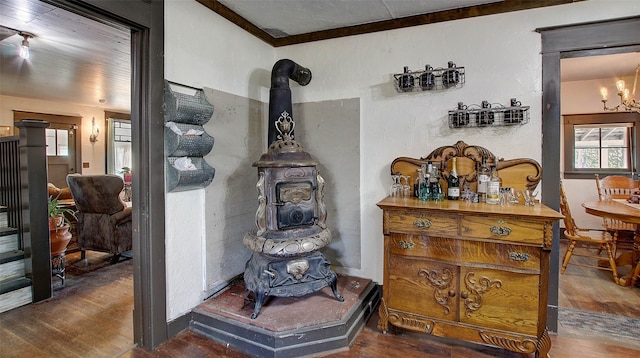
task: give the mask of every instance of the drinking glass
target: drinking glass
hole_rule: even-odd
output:
[[[392,184],[390,187],[390,195],[391,197],[395,197],[400,196],[402,188],[402,187],[399,180],[400,180],[400,175],[391,175],[392,180]]]
[[[409,180],[410,176],[401,176],[401,179],[404,179],[404,184],[402,184],[402,196],[405,197],[411,197],[411,189],[409,185]]]

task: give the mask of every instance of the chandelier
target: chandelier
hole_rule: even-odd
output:
[[[632,92],[630,93],[628,88],[625,87],[625,83],[623,80],[619,80],[616,82],[617,94],[620,98],[620,103],[614,107],[607,107],[607,91],[606,87],[602,87],[600,91],[601,93],[603,105],[605,111],[617,111],[620,109],[629,112],[635,111],[640,113],[640,102],[635,99],[636,88],[638,80],[638,74],[640,70],[640,64],[636,67],[633,88]]]

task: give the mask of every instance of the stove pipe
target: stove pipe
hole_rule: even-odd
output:
[[[297,64],[293,61],[288,59],[281,59],[275,63],[272,69],[270,94],[269,111],[268,144],[270,144],[281,138],[276,127],[279,118],[283,117],[291,117],[292,109],[291,91],[289,85],[289,79],[293,80],[303,86],[305,86],[311,82],[312,74],[310,70]],[[291,139],[294,139],[292,128],[290,134]]]

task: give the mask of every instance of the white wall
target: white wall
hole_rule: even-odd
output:
[[[211,153],[205,158],[217,170],[212,184],[205,189],[167,194],[166,209],[167,314],[169,320],[180,316],[198,304],[210,294],[217,280],[206,276],[207,266],[217,267],[220,262],[206,262],[206,257],[219,258],[227,246],[241,243],[242,236],[231,242],[232,233],[248,231],[254,224],[252,220],[237,220],[241,217],[254,218],[257,202],[254,185],[256,172],[251,165],[266,148],[260,137],[255,137],[249,129],[252,124],[247,116],[233,116],[235,108],[214,108],[214,115],[204,128],[216,139]],[[196,1],[166,0],[165,5],[165,80],[198,88],[205,88],[209,97],[209,88],[246,98],[267,102],[271,68],[274,62],[274,51],[272,47],[237,27]],[[227,184],[242,181],[253,182],[243,191],[252,197],[250,201],[240,200],[228,188]],[[208,97],[210,101],[215,104],[215,98]],[[238,227],[240,221],[246,228]],[[250,180],[244,177],[251,174]]]
[[[439,146],[453,144],[458,140],[485,146],[499,156],[507,158],[528,157],[541,161],[541,40],[535,28],[630,16],[640,13],[640,2],[630,1],[592,1],[455,21],[287,47],[277,50],[277,58],[289,57],[314,70],[314,82],[299,93],[299,101],[317,101],[327,99],[361,97],[361,222],[363,242],[362,249],[363,264],[361,270],[349,270],[351,274],[372,278],[381,283],[383,264],[382,257],[381,210],[374,205],[385,196],[390,183],[389,164],[398,156],[421,157]],[[515,97],[525,105],[531,106],[531,122],[521,127],[449,129],[446,121],[447,111],[455,108],[457,102],[478,103],[485,99],[491,102],[508,103],[510,97]],[[422,69],[426,63],[436,67],[445,66],[449,59],[466,69],[466,85],[461,89],[437,93],[418,93],[398,94],[392,87],[392,74],[402,72],[403,65],[413,69]]]
[[[600,87],[607,87],[609,95],[607,106],[612,107],[619,103],[619,99],[616,94],[615,81],[622,79],[631,87],[633,82],[633,77],[626,78],[610,78],[580,81],[564,82],[561,83],[561,114],[570,114],[599,113],[604,112],[601,100]],[[595,179],[563,179],[564,187],[570,206],[572,215],[579,227],[591,229],[602,229],[602,218],[586,214],[580,203],[584,202],[598,200],[597,191]],[[564,144],[563,138],[561,135],[561,157],[560,165],[561,177],[563,177],[564,169],[564,151],[562,151]]]
[[[381,210],[374,205],[385,196],[390,183],[389,164],[398,156],[422,157],[438,146],[452,144],[459,140],[488,147],[497,155],[505,158],[528,157],[541,160],[541,74],[540,37],[535,28],[630,16],[640,14],[640,2],[633,0],[593,0],[567,5],[462,20],[273,49],[194,1],[166,0],[165,5],[165,75],[167,79],[197,87],[206,87],[267,102],[270,70],[275,58],[289,58],[313,70],[314,80],[302,91],[293,91],[293,102],[312,102],[348,98],[360,98],[361,187],[362,267],[345,272],[382,282],[382,233]],[[170,193],[167,208],[167,242],[179,240],[180,254],[167,250],[167,284],[170,320],[198,304],[204,295],[203,288],[187,276],[202,277],[202,243],[205,238],[199,227],[188,228],[178,236],[173,228],[195,214],[205,217],[199,206],[188,205],[188,200],[175,200],[170,197],[196,194]],[[510,97],[516,97],[525,105],[531,106],[531,123],[517,127],[449,130],[446,121],[447,111],[454,108],[459,100],[471,104],[485,100],[507,104]],[[445,66],[449,59],[466,68],[466,85],[461,89],[435,93],[422,92],[399,94],[393,89],[392,74],[401,72],[402,68],[421,69],[427,63],[437,67]],[[225,199],[224,188],[219,188],[217,195],[222,204]],[[188,264],[178,272],[172,270],[172,266]],[[240,158],[247,153],[238,147],[239,152],[232,153]],[[230,179],[217,175],[213,181]],[[215,146],[213,151],[226,150]]]
[[[78,168],[82,174],[101,174],[105,173],[105,140],[106,129],[104,125],[105,116],[103,108],[82,106],[76,104],[53,101],[47,101],[8,96],[0,96],[0,125],[6,125],[13,126],[13,110],[62,115],[77,116],[82,117],[82,123],[79,132],[81,139],[82,162],[89,163],[89,168]],[[100,131],[97,143],[92,143],[88,140],[91,133],[91,119],[95,117],[96,123],[99,127]]]

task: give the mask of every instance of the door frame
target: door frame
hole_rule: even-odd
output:
[[[74,149],[73,147],[74,155],[73,165],[74,167],[74,173],[80,173],[82,166],[81,153],[82,141],[81,136],[77,135],[79,129],[81,129],[82,123],[82,117],[79,116],[63,115],[44,113],[18,110],[13,110],[13,119],[14,127],[19,122],[25,119],[36,119],[46,121],[50,123],[63,124],[74,126],[73,141]],[[49,161],[49,156],[47,156],[47,164]],[[47,127],[52,129],[52,126]]]
[[[580,57],[627,52],[640,44],[640,39],[637,34],[640,33],[640,16],[630,17],[562,26],[539,28],[535,30],[541,34],[542,54],[542,168],[542,203],[556,210],[559,208],[560,155],[561,151],[560,144],[561,115],[560,106],[560,62],[561,58]],[[558,332],[559,248],[559,225],[557,221],[553,226],[553,243],[551,255],[549,286],[549,297],[547,305],[547,324],[551,332]]]
[[[166,309],[165,240],[164,129],[162,118],[164,67],[164,0],[116,1],[90,0],[43,0],[49,3],[89,18],[131,31],[131,104],[133,163],[136,169],[136,176],[132,184],[133,198],[133,261],[134,299],[133,322],[134,342],[139,348],[152,349],[168,339],[168,329]]]

